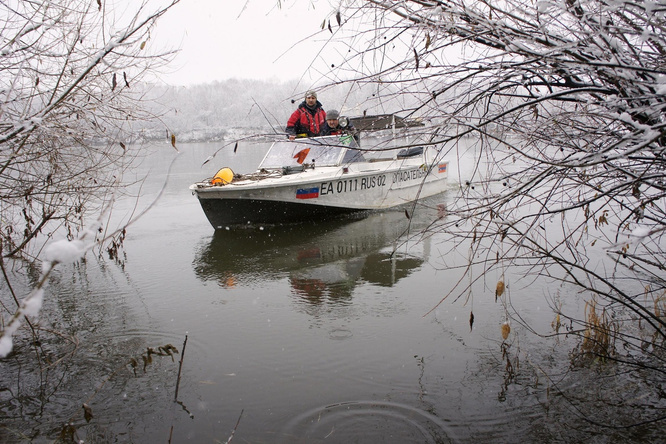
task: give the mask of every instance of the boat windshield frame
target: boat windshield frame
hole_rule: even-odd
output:
[[[268,170],[292,167],[296,168],[304,164],[320,166],[339,166],[346,153],[349,148],[358,148],[356,141],[352,136],[342,135],[344,136],[326,136],[310,138],[300,138],[293,140],[282,140],[274,142],[267,152],[258,168]]]

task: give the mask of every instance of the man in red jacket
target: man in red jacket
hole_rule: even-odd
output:
[[[287,124],[286,131],[291,141],[298,137],[313,137],[318,136],[326,120],[326,112],[323,110],[322,105],[317,99],[317,95],[315,91],[311,90],[305,94],[305,99],[294,112],[289,119]]]

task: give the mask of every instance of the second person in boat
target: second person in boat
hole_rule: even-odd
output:
[[[298,137],[314,137],[319,135],[325,123],[326,117],[326,113],[323,108],[321,103],[317,99],[317,93],[311,89],[305,95],[305,99],[292,114],[287,122],[286,133],[291,141]]]
[[[323,126],[319,135],[322,136],[336,135],[349,134],[355,134],[355,129],[349,121],[344,128],[340,126],[340,122],[339,119],[340,115],[338,110],[332,109],[326,112],[326,120]]]

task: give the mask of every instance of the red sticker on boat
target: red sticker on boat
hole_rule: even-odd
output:
[[[303,164],[304,161],[310,151],[310,148],[307,148],[300,151],[293,156],[294,159],[296,159],[298,164]]]
[[[316,188],[301,189],[297,189],[296,194],[296,198],[299,199],[305,199],[318,198],[319,196],[319,188],[315,187]]]
[[[439,173],[443,173],[447,171],[447,164],[439,164],[438,167],[438,171]]]

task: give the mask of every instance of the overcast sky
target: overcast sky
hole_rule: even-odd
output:
[[[285,80],[302,78],[323,42],[324,36],[307,38],[320,31],[322,21],[331,15],[332,8],[328,1],[301,0],[281,0],[282,8],[277,8],[278,0],[183,0],[160,19],[151,38],[155,44],[179,48],[182,50],[171,65],[161,77],[162,81],[174,85],[187,85],[236,78],[272,79]],[[303,84],[313,83],[318,78],[316,74],[303,78]],[[299,44],[304,38],[308,41]]]

